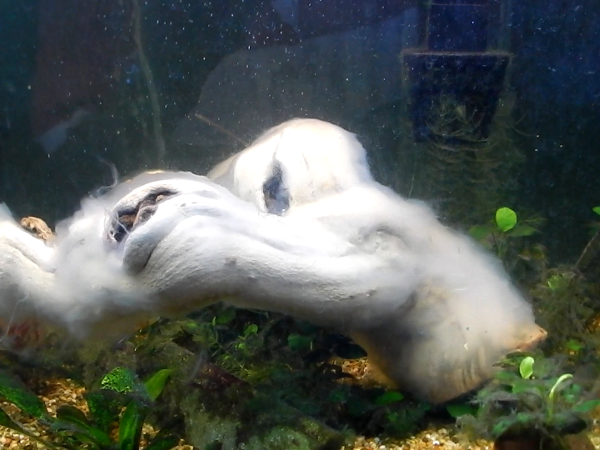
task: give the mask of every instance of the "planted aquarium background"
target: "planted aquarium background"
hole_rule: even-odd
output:
[[[0,354],[0,430],[13,430],[0,438],[1,448],[146,448],[253,449],[432,448],[441,442],[473,449],[481,438],[491,442],[518,428],[543,429],[541,448],[572,448],[547,443],[553,437],[593,432],[598,415],[600,298],[600,99],[600,4],[595,0],[39,0],[0,1],[0,199],[16,218],[35,216],[51,227],[76,212],[85,196],[100,197],[117,184],[145,171],[164,169],[206,174],[213,166],[246,147],[266,130],[292,118],[318,118],[354,132],[365,149],[375,179],[406,198],[426,201],[444,225],[460,230],[497,259],[533,307],[537,322],[549,335],[535,353],[507,358],[499,367],[500,376],[481,390],[447,405],[430,405],[375,382],[359,382],[367,371],[364,350],[348,336],[279,314],[233,308],[225,301],[177,320],[155,317],[118,342],[76,342],[30,327],[17,329],[0,322],[11,343]],[[57,401],[48,404],[49,391],[59,392]]]
[[[461,198],[453,186],[427,187],[416,178],[433,163],[415,160],[429,153],[423,148],[443,132],[444,123],[436,123],[433,131],[423,132],[434,120],[464,121],[445,125],[467,134],[476,129],[472,139],[489,138],[495,153],[491,158],[505,166],[494,183],[513,194],[521,206],[546,217],[545,244],[556,258],[574,259],[586,241],[599,181],[596,162],[599,80],[598,10],[594,2],[441,1],[431,10],[426,2],[394,1],[252,1],[236,2],[134,1],[65,2],[55,1],[2,3],[1,122],[2,199],[23,216],[34,212],[51,223],[73,212],[82,196],[112,182],[111,163],[122,177],[157,167],[203,171],[241,148],[267,128],[293,117],[314,117],[334,122],[358,134],[380,179],[408,196],[418,196],[444,207]],[[471,53],[447,63],[439,53]],[[472,168],[484,182],[487,168]],[[451,81],[435,80],[436,70]]]

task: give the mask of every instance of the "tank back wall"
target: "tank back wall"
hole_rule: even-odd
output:
[[[149,84],[135,39],[133,10],[129,2],[94,2],[85,10],[75,6],[75,0],[50,0],[3,5],[3,17],[11,18],[0,32],[7,34],[1,55],[9,63],[0,65],[0,162],[0,197],[20,215],[37,214],[53,222],[75,210],[81,197],[113,183],[112,163],[122,178],[157,166],[156,119],[160,122],[166,147],[164,167],[206,172],[213,164],[240,149],[266,129],[294,116],[330,120],[357,133],[369,151],[371,161],[396,159],[400,140],[410,152],[410,139],[400,124],[407,119],[408,98],[402,80],[402,50],[423,48],[426,25],[455,31],[442,11],[466,7],[479,25],[468,32],[475,37],[487,22],[488,35],[466,50],[502,51],[511,57],[501,94],[514,99],[515,145],[528,155],[521,172],[519,201],[547,218],[544,241],[557,258],[575,258],[586,241],[586,224],[595,218],[589,209],[596,204],[599,190],[598,162],[600,77],[600,17],[594,0],[513,2],[496,0],[487,2],[435,2],[434,24],[426,22],[427,9],[418,3],[381,0],[357,3],[343,10],[338,0],[315,2],[304,1],[190,2],[150,0],[142,3],[141,44],[154,80]],[[410,168],[387,165],[388,177],[407,185]],[[439,52],[453,52],[446,40],[430,42]],[[198,114],[231,133],[199,119]],[[157,106],[151,102],[151,89],[156,94]]]

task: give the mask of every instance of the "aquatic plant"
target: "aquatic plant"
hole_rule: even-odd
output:
[[[572,266],[561,266],[546,270],[538,282],[533,285],[530,291],[538,322],[542,326],[550,332],[543,347],[549,352],[565,354],[581,363],[587,362],[597,365],[597,355],[595,349],[598,343],[597,327],[594,325],[600,306],[598,299],[599,286],[587,280],[577,268]]]
[[[483,246],[498,256],[503,262],[506,269],[520,282],[534,283],[538,281],[546,271],[546,255],[545,248],[540,244],[526,239],[538,232],[539,228],[543,223],[542,219],[535,217],[520,219],[515,211],[508,207],[499,207],[495,212],[493,219],[486,224],[472,226],[469,230],[469,234]]]
[[[577,433],[587,428],[586,417],[589,412],[600,406],[600,399],[594,398],[595,393],[576,381],[571,373],[565,373],[559,360],[554,358],[546,358],[540,354],[535,356],[515,357],[505,359],[503,363],[504,367],[496,375],[495,380],[478,392],[474,400],[478,407],[477,416],[467,415],[460,417],[458,423],[467,434],[498,441],[526,438],[535,441],[538,449],[562,447],[564,435]]]
[[[52,423],[53,419],[48,413],[42,400],[29,390],[25,384],[18,378],[12,375],[5,370],[0,370],[0,397],[12,403],[24,413],[36,419],[42,426],[48,426]],[[25,428],[19,423],[11,418],[4,408],[0,407],[0,426],[6,427],[18,432],[43,445],[50,449],[58,449],[59,447],[39,437],[35,434]]]
[[[170,369],[159,370],[143,384],[135,374],[123,368],[116,368],[104,376],[100,383],[101,389],[84,395],[89,410],[88,414],[78,408],[68,405],[58,407],[55,418],[49,415],[44,404],[20,379],[6,371],[0,371],[0,396],[12,403],[24,413],[36,419],[38,424],[47,430],[49,434],[60,438],[60,444],[50,442],[37,436],[24,428],[10,417],[4,410],[0,408],[0,426],[5,426],[21,433],[51,449],[77,449],[84,447],[100,450],[136,450],[140,448],[142,437],[142,428],[156,400],[164,388],[171,373]],[[180,440],[175,436],[164,432],[160,432],[144,446],[148,450],[166,450],[172,448]],[[111,426],[115,421],[118,417],[118,433],[111,433]]]
[[[175,407],[169,415],[178,414],[197,418],[199,411],[210,412],[211,420],[239,420],[238,416],[246,418],[239,425],[239,430],[245,430],[248,425],[245,411],[249,408],[273,421],[274,405],[283,405],[314,421],[320,421],[334,429],[352,430],[357,433],[383,435],[393,437],[406,437],[420,429],[425,421],[430,408],[428,404],[405,398],[399,391],[387,391],[371,380],[358,381],[341,367],[341,360],[364,358],[365,352],[347,338],[338,334],[332,333],[308,323],[277,314],[237,309],[223,305],[213,305],[182,320],[157,322],[135,338],[135,357],[138,361],[138,366],[151,367],[166,349],[173,354],[173,343],[196,353],[197,360],[189,366],[174,358],[169,363],[161,360],[161,364],[171,367],[181,375],[174,378],[176,388],[170,389],[168,403]],[[189,395],[190,382],[200,401],[190,406],[186,400],[183,413],[176,412],[182,405],[179,398],[181,391]],[[261,434],[255,426],[250,435]],[[189,419],[192,428],[194,419]]]
[[[415,167],[413,176],[416,196],[427,199],[435,204],[440,215],[447,223],[469,225],[479,223],[487,217],[498,204],[514,201],[514,195],[517,190],[519,167],[525,159],[513,140],[514,128],[510,108],[500,108],[495,116],[490,135],[486,138],[481,138],[480,127],[481,115],[451,96],[442,96],[432,108],[431,118],[428,124],[429,138],[416,149],[414,164],[405,164],[401,167]],[[509,103],[501,101],[501,106]]]

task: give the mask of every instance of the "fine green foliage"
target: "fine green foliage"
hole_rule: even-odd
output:
[[[529,290],[536,313],[537,323],[549,332],[548,336],[544,344],[544,349],[552,354],[561,353],[569,355],[572,360],[581,362],[585,361],[592,362],[597,360],[596,347],[597,337],[590,325],[597,313],[597,286],[572,267],[564,266],[546,270],[544,276]]]
[[[89,414],[85,414],[81,409],[68,405],[62,405],[57,409],[56,418],[49,416],[42,401],[16,377],[5,371],[0,372],[0,395],[6,400],[14,404],[24,413],[37,419],[39,425],[47,428],[49,432],[61,437],[62,444],[54,444],[41,439],[29,432],[12,420],[6,412],[0,409],[0,425],[13,429],[41,443],[51,449],[72,449],[89,448],[99,450],[139,450],[141,442],[142,427],[151,411],[154,402],[163,390],[171,373],[170,369],[159,370],[142,384],[133,372],[123,368],[115,368],[103,377],[100,383],[102,389],[86,394],[85,398],[88,404]],[[151,450],[165,450],[177,445],[178,438],[171,435],[159,433],[145,448]],[[113,439],[110,427],[118,418],[118,437]]]
[[[472,226],[469,230],[470,236],[496,255],[504,264],[506,269],[518,280],[524,282],[531,278],[537,279],[541,273],[545,270],[546,262],[545,250],[541,245],[532,243],[529,237],[537,233],[542,223],[540,219],[529,219],[519,220],[516,212],[508,207],[497,208],[494,218],[488,224]]]
[[[495,380],[478,393],[475,402],[480,406],[476,417],[468,416],[459,418],[459,425],[466,431],[477,436],[495,440],[503,436],[526,434],[532,430],[546,437],[559,439],[566,434],[577,433],[586,428],[585,415],[600,405],[600,399],[591,398],[582,385],[573,381],[573,374],[561,373],[558,361],[540,356],[536,359],[531,356],[526,356],[519,361],[509,360],[506,367],[496,374]]]
[[[518,221],[516,212],[507,207],[502,207],[496,210],[494,224],[473,226],[469,231],[470,236],[483,243],[486,247],[499,249],[504,240],[511,238],[525,237],[530,236],[538,232],[536,226],[540,224],[539,220]]]

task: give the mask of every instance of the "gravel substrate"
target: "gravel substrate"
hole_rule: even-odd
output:
[[[431,427],[410,438],[401,440],[392,440],[376,438],[357,437],[352,446],[345,446],[342,450],[424,450],[429,449],[474,450],[492,450],[493,444],[487,441],[467,442],[462,441],[451,428],[435,428]],[[83,398],[84,388],[78,386],[70,379],[42,381],[39,385],[30,387],[42,398],[50,414],[55,416],[57,407],[63,405],[72,405],[87,413],[87,405]],[[14,431],[0,426],[0,449],[43,450],[44,446]],[[49,441],[59,443],[45,433],[44,429],[37,426],[36,422],[28,417],[21,414],[18,408],[8,402],[0,402],[1,406],[10,416],[14,420],[20,423],[24,428]],[[600,430],[599,421],[595,420],[590,433],[590,438],[596,449],[600,449]],[[144,436],[149,439],[155,434],[155,430],[149,425],[145,425]],[[192,446],[182,441],[174,450],[195,450]]]
[[[458,438],[445,428],[426,430],[409,439],[400,441],[385,441],[378,438],[371,438],[357,437],[353,445],[342,448],[346,450],[419,450],[436,448],[486,450],[492,447],[487,443],[478,443],[478,445],[467,446],[460,444]],[[31,386],[45,403],[50,414],[55,417],[57,407],[63,405],[72,405],[87,413],[87,405],[83,398],[84,388],[76,385],[71,379],[43,381],[37,386]],[[0,427],[0,448],[5,449],[41,450],[46,448],[41,444],[30,440],[29,438],[7,428]],[[12,418],[37,435],[49,441],[55,442],[52,437],[47,435],[44,429],[37,426],[36,422],[28,417],[21,414],[19,409],[7,402],[0,402],[1,406]],[[193,450],[192,445],[187,445],[182,440],[175,450]],[[151,426],[146,425],[144,429],[144,435],[151,438],[155,433]]]
[[[85,389],[77,385],[70,379],[42,381],[38,386],[30,386],[44,402],[50,415],[56,418],[56,409],[63,405],[70,405],[78,408],[84,412],[88,412],[87,404],[83,398]],[[0,449],[41,450],[47,449],[43,444],[33,441],[28,437],[10,429],[0,426]],[[60,444],[60,441],[56,440],[54,436],[47,434],[45,429],[38,426],[35,420],[21,414],[20,410],[10,403],[6,402],[0,402],[1,407],[6,411],[13,420],[21,424],[24,428],[47,441]],[[157,433],[150,425],[144,425],[143,434],[144,438],[150,438]],[[193,450],[192,446],[181,443],[173,449],[180,450]],[[118,431],[115,423],[114,432]]]

